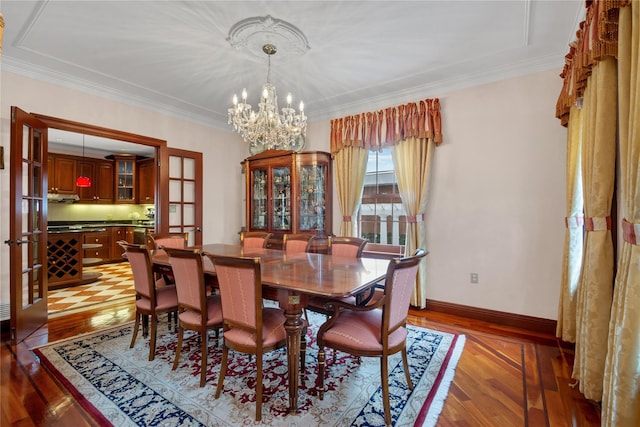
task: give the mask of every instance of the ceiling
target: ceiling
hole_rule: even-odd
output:
[[[247,89],[249,101],[255,108],[261,85],[266,81],[267,57],[261,50],[262,42],[273,41],[279,51],[271,59],[271,80],[279,92],[281,105],[289,91],[296,106],[302,98],[310,122],[344,116],[441,95],[451,91],[516,76],[560,68],[585,9],[583,0],[517,1],[149,1],[51,1],[3,0],[0,6],[6,22],[2,52],[3,70],[70,87],[228,131],[227,114],[234,93]],[[264,22],[235,48],[228,40],[235,24],[248,18],[268,16],[293,25],[285,28]]]

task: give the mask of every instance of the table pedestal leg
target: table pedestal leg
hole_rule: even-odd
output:
[[[285,312],[286,321],[284,325],[287,335],[288,380],[289,384],[289,413],[295,413],[298,408],[299,365],[301,336],[301,332],[305,323],[302,317],[302,309],[299,307],[286,307]]]

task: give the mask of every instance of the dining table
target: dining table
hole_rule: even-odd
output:
[[[216,243],[203,245],[197,248],[204,254],[223,256],[260,258],[261,268],[261,280],[263,287],[275,291],[277,300],[285,315],[284,327],[287,335],[286,347],[287,351],[289,394],[289,413],[295,413],[298,409],[298,394],[300,367],[299,362],[302,333],[306,326],[303,314],[309,296],[321,296],[327,298],[342,298],[356,295],[373,287],[385,277],[390,260],[371,258],[349,258],[317,253],[302,253],[290,255],[281,250],[262,248],[245,248],[240,245],[233,245]],[[169,256],[161,250],[151,256],[155,272],[170,272]],[[215,278],[215,267],[206,255],[203,259],[203,267],[206,277]]]

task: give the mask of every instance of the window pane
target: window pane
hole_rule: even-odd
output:
[[[391,149],[387,148],[380,152],[370,152],[367,164],[367,169],[364,182],[364,187],[358,219],[359,235],[370,242],[377,243],[399,245],[404,245],[405,240],[406,218],[405,210],[399,195],[392,157]]]

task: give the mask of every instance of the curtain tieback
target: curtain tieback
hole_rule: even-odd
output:
[[[636,224],[629,222],[625,219],[623,219],[622,223],[623,237],[624,241],[631,244],[636,245],[640,245],[640,224]]]
[[[352,222],[353,218],[354,217],[350,215],[348,216],[343,216],[343,221],[346,222]]]
[[[611,230],[612,221],[610,215],[605,217],[589,217],[585,218],[585,227],[586,231],[602,231]]]
[[[408,215],[406,221],[407,219],[407,223],[414,223],[423,222],[424,220],[424,214],[419,214],[417,215]]]
[[[576,216],[565,217],[565,224],[566,228],[574,229],[575,228],[582,228],[584,224],[584,219],[583,215],[574,215]]]

